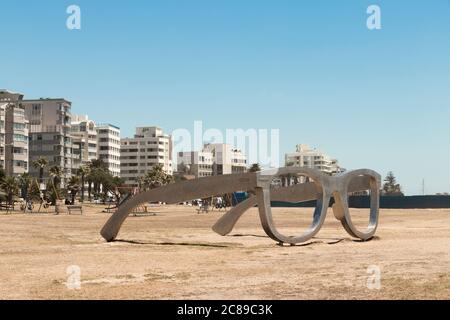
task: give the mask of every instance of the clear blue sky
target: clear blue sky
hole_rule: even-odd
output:
[[[26,1],[2,1],[0,25],[2,36],[0,44],[0,87],[25,93],[27,98],[63,97],[73,102],[73,113],[88,114],[93,120],[120,125],[124,135],[132,135],[135,125],[159,125],[169,132],[177,128],[192,128],[194,120],[202,120],[207,128],[281,128],[281,153],[293,151],[297,143],[307,143],[337,157],[345,168],[373,168],[383,174],[392,169],[408,194],[420,194],[424,177],[428,193],[450,191],[450,26],[450,0],[420,1],[353,1],[248,0],[80,1]],[[69,31],[66,27],[66,7],[71,4],[80,5],[82,12],[82,31]],[[366,27],[366,9],[371,4],[378,4],[382,10],[382,31],[369,31]]]

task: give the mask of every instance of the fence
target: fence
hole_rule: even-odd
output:
[[[380,199],[380,208],[385,209],[450,209],[450,196],[403,196],[405,197],[397,196],[382,196]],[[349,199],[349,206],[353,208],[370,208],[370,198],[367,196],[351,196]],[[317,201],[310,201],[296,204],[295,203],[273,202],[272,207],[315,207]],[[334,203],[332,199],[331,204]]]

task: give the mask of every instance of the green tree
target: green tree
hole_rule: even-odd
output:
[[[29,187],[28,194],[28,199],[31,200],[35,200],[39,201],[42,200],[41,197],[41,192],[39,184],[37,179],[32,179],[31,183]]]
[[[253,163],[249,170],[249,172],[260,172],[261,170],[261,168],[259,164],[258,163],[254,163],[254,165]]]
[[[384,195],[391,196],[404,196],[401,185],[397,183],[396,178],[393,172],[389,172],[385,179],[384,180],[383,190],[382,190]]]
[[[143,191],[156,188],[169,184],[173,182],[173,177],[165,172],[162,165],[158,164],[153,167],[142,179],[142,188],[145,190]]]
[[[3,182],[6,176],[5,170],[2,168],[0,168],[0,184]]]
[[[31,176],[27,173],[25,173],[23,174],[18,176],[18,185],[20,189],[21,196],[27,203],[28,199],[28,193],[31,186],[33,180]]]
[[[63,174],[62,170],[60,166],[54,166],[49,169],[49,174],[52,180],[52,186],[53,196],[55,205],[57,200],[60,200],[60,194],[59,192],[61,180]]]
[[[67,187],[70,193],[71,197],[71,202],[74,203],[75,203],[75,199],[77,194],[80,190],[80,178],[77,176],[73,176],[69,179]]]
[[[105,178],[105,174],[109,173],[107,165],[103,160],[99,159],[96,159],[91,161],[89,165],[88,186],[89,200],[91,200],[91,194],[92,190],[93,190],[95,194],[99,195],[100,193],[100,189],[102,184],[102,180]]]
[[[20,189],[21,196],[25,201],[26,204],[30,201],[36,200],[40,200],[41,196],[39,184],[37,180],[27,173],[18,176],[17,180],[18,184],[18,186]],[[26,210],[26,206],[25,205],[24,210],[25,211]]]
[[[89,166],[82,166],[78,169],[77,173],[81,180],[81,202],[84,202],[86,178],[89,174],[90,170]]]
[[[16,177],[12,176],[9,176],[4,178],[3,182],[1,184],[1,189],[5,192],[8,204],[12,205],[14,201],[14,196],[17,196],[19,192],[19,186]]]
[[[108,196],[108,194],[110,194],[114,196],[117,206],[119,206],[120,202],[121,199],[123,194],[122,193],[120,187],[124,185],[125,181],[124,179],[117,177],[114,176],[108,172],[104,176],[102,185],[103,189],[103,197],[105,200]]]
[[[33,163],[33,167],[37,169],[39,169],[39,181],[42,185],[43,181],[44,183],[43,178],[45,169],[48,165],[48,162],[46,158],[40,157],[40,158],[34,161]]]

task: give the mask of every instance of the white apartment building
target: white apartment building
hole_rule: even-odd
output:
[[[158,164],[162,165],[165,172],[170,175],[173,175],[172,160],[172,140],[170,135],[164,134],[162,128],[154,127],[140,127],[136,128],[136,132],[133,138],[127,138],[121,139],[121,169],[121,175],[127,185],[133,186],[137,186],[139,178],[143,176]]]
[[[214,156],[212,152],[208,151],[200,151],[198,152],[179,152],[177,156],[177,168],[179,172],[193,175],[197,178],[200,178],[214,175]]]
[[[301,144],[296,146],[296,152],[285,155],[285,162],[286,166],[304,167],[316,169],[330,175],[333,175],[342,171],[343,170],[339,167],[338,160],[333,159],[326,154],[320,151],[315,149],[311,149],[308,145]]]
[[[96,126],[97,136],[97,151],[98,159],[102,160],[107,165],[110,172],[113,176],[119,177],[121,172],[120,171],[120,151],[121,147],[120,134],[120,128],[110,124],[100,124]]]
[[[0,167],[4,169],[6,175],[10,176],[23,174],[28,172],[29,168],[29,124],[25,117],[25,110],[22,104],[24,94],[16,93],[1,89],[0,92]]]
[[[72,115],[71,122],[71,130],[73,149],[73,154],[74,158],[73,169],[78,169],[82,166],[88,165],[92,160],[96,160],[98,158],[97,149],[97,134],[96,125],[94,121],[90,120],[87,115]]]
[[[198,178],[215,175],[233,174],[247,172],[247,162],[246,157],[240,150],[234,149],[231,145],[225,144],[206,144],[200,152],[195,151],[189,152],[180,152],[177,156],[177,167],[178,171],[182,172],[188,169],[190,174],[194,175]]]
[[[247,161],[246,157],[242,152],[242,151],[234,148],[228,144],[206,144],[204,147],[204,151],[208,151],[212,153],[214,158],[214,175],[221,175],[242,173],[247,171]]]

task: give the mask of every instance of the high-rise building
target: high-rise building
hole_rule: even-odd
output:
[[[87,115],[86,116],[72,115],[71,122],[71,130],[73,149],[73,169],[77,169],[81,167],[89,164],[92,160],[96,160],[98,157],[97,150],[97,132],[95,122],[89,119]]]
[[[234,174],[242,173],[247,171],[247,163],[246,156],[240,151],[227,144],[206,144],[201,151],[183,152],[179,152],[177,156],[177,168],[179,172],[191,174],[198,178],[215,175]]]
[[[22,103],[23,99],[23,94],[11,92],[7,90],[0,90],[0,165],[5,171],[6,175],[10,176],[19,175],[28,172],[29,168],[29,137],[28,122],[25,117],[25,111]]]
[[[120,150],[121,146],[120,135],[120,128],[110,124],[100,124],[96,126],[97,134],[97,152],[98,158],[104,162],[107,166],[110,172],[113,176],[120,177]]]
[[[29,147],[30,159],[30,164],[41,157],[47,158],[48,163],[48,167],[59,166],[63,172],[62,183],[64,184],[72,175],[74,157],[72,152],[71,119],[71,102],[64,99],[58,99],[43,98],[35,100],[23,100],[23,104],[25,108],[26,118],[28,119],[30,128],[30,143]],[[39,176],[39,170],[30,165],[30,174],[37,177]],[[44,178],[48,178],[48,169],[44,173]]]
[[[320,151],[315,149],[311,149],[308,145],[303,144],[299,144],[296,148],[296,152],[285,155],[285,160],[286,166],[304,167],[316,169],[330,175],[333,175],[342,171],[337,161],[339,160],[333,159],[326,154]]]
[[[161,165],[166,173],[171,175],[173,174],[172,161],[172,140],[170,135],[164,134],[162,129],[157,127],[138,127],[133,138],[127,138],[121,139],[121,175],[127,185],[133,186],[137,186],[139,178],[143,176],[148,172],[156,165]]]

